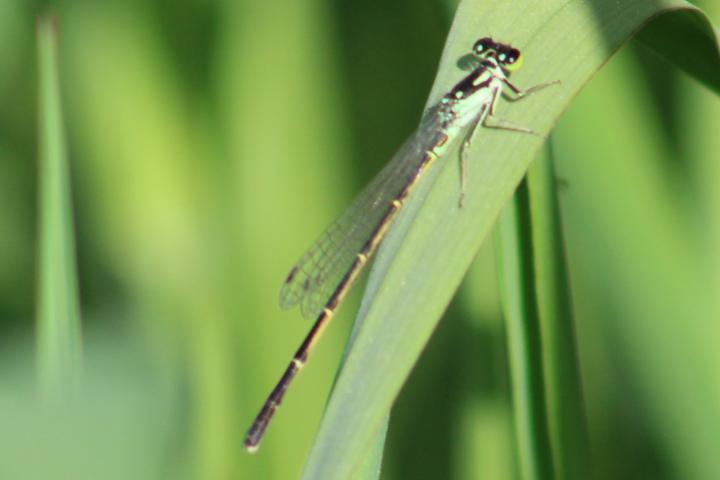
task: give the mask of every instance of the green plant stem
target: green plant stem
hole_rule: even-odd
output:
[[[520,477],[525,480],[553,479],[553,468],[550,441],[547,425],[542,355],[542,346],[533,268],[532,232],[527,181],[523,181],[518,188],[514,197],[501,215],[499,226],[499,253],[500,289],[507,328],[508,349],[515,423],[517,457]]]
[[[57,54],[57,22],[54,16],[46,15],[37,21],[39,95],[39,125],[38,254],[37,305],[36,317],[37,329],[37,347],[36,352],[40,386],[44,394],[51,396],[64,395],[78,377],[81,360],[81,331],[77,284],[76,261],[69,173],[65,150],[64,128],[62,119]]]
[[[503,301],[507,324],[519,464],[523,479],[554,478],[564,479],[587,478],[590,472],[587,435],[567,273],[550,143],[545,156],[534,163],[510,204],[501,217],[501,272]]]
[[[572,310],[571,294],[569,284],[557,193],[558,187],[553,166],[552,145],[549,141],[545,149],[546,155],[534,162],[528,172],[527,179],[532,241],[532,265],[536,302],[536,311],[539,319],[548,425],[553,451],[555,478],[562,479],[588,478],[590,471],[586,422]]]

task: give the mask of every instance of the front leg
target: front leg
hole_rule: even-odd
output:
[[[495,115],[495,108],[499,95],[493,99],[490,105],[489,110],[483,121],[483,125],[484,127],[511,131],[529,134],[545,139],[546,137],[531,129],[497,117]],[[526,95],[533,89],[522,92],[518,90],[508,82],[504,80],[518,96],[516,99],[522,98],[521,94]],[[541,84],[534,91],[550,84]]]
[[[487,107],[487,111],[482,111],[472,123],[468,131],[460,148],[460,194],[458,202],[459,207],[462,208],[464,203],[468,151],[477,128],[480,123],[483,127],[511,131],[533,135],[546,140],[545,136],[531,129],[497,117],[495,115],[495,107],[500,96],[500,89],[494,91],[492,99]],[[525,90],[521,90],[512,84],[506,77],[501,80],[516,96],[508,98],[511,101],[516,101],[545,88],[552,85],[560,84],[559,80],[544,83],[536,85]]]
[[[505,85],[515,94],[515,97],[508,96],[508,100],[515,101],[523,98],[547,87],[560,84],[560,80],[551,81],[539,84],[524,90],[522,90],[513,85],[507,78],[503,78],[502,80]]]

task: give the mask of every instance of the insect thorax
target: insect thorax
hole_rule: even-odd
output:
[[[461,126],[468,122],[491,103],[502,85],[502,80],[505,76],[501,68],[493,60],[484,60],[479,66],[454,86],[452,90],[445,95],[441,101],[442,111],[448,121],[456,122]]]

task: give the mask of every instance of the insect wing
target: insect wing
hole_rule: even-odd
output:
[[[445,120],[442,108],[438,104],[426,112],[418,128],[403,145],[391,160],[362,191],[338,219],[332,223],[293,267],[280,292],[280,306],[289,309],[300,302],[302,315],[313,318],[318,315],[350,269],[357,255],[374,236],[380,224],[385,218],[393,200],[397,198],[407,184],[413,182],[416,178],[425,153],[436,145]]]

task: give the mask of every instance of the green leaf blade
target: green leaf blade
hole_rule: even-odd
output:
[[[57,51],[57,26],[55,17],[49,15],[39,19],[37,26],[40,113],[39,118],[39,222],[38,226],[39,250],[37,292],[37,359],[41,389],[50,397],[66,394],[79,373],[81,358],[81,329],[77,282],[74,230],[69,172],[66,154],[64,126],[62,118]]]
[[[484,131],[473,145],[465,208],[457,210],[459,167],[451,152],[425,178],[400,215],[378,253],[359,315],[360,331],[351,348],[338,379],[304,473],[304,478],[321,479],[349,478],[357,471],[378,429],[459,284],[472,259],[543,143],[539,139],[508,132]],[[619,47],[659,13],[680,10],[699,12],[694,7],[682,1],[646,2],[542,2],[481,2],[474,0],[461,3],[447,43],[431,99],[437,99],[459,76],[454,64],[478,36],[489,35],[522,49],[526,57],[525,68],[513,76],[512,82],[524,89],[538,83],[560,79],[563,85],[514,104],[503,102],[498,106],[498,115],[543,133],[548,132],[575,95]],[[720,86],[720,78],[711,78],[712,85]]]

